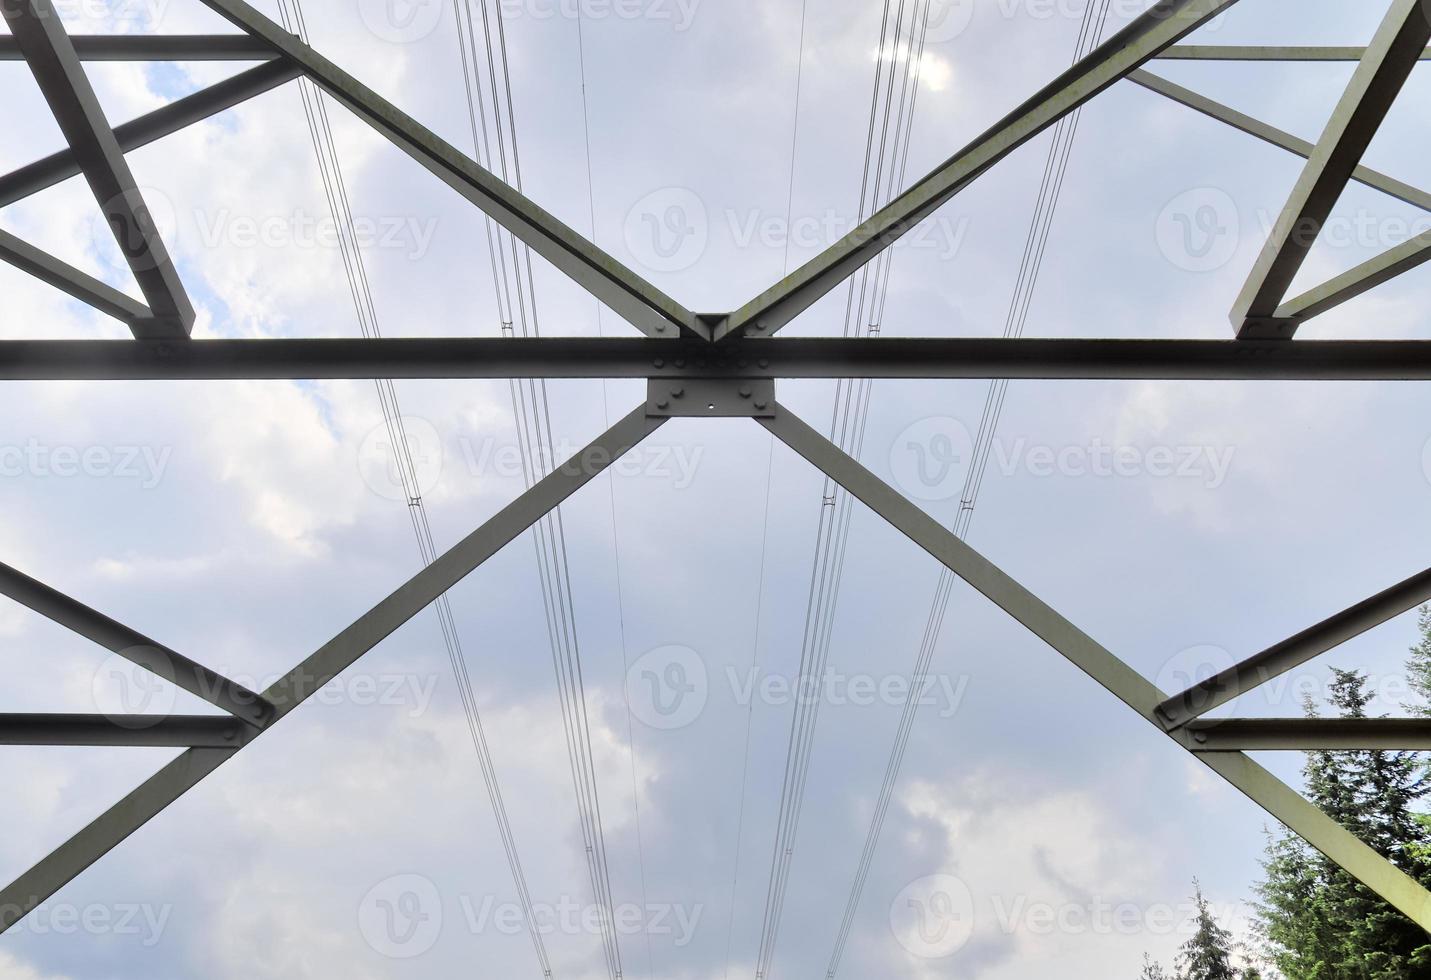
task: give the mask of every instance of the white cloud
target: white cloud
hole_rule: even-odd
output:
[[[364,487],[354,456],[380,418],[371,383],[250,383],[183,386],[27,385],[8,417],[67,421],[89,438],[136,431],[174,449],[174,507],[122,508],[96,488],[67,496],[30,485],[8,486],[0,559],[100,587],[123,583],[158,623],[221,636],[225,651],[273,645],[276,628],[322,637],[368,604],[372,568],[395,585],[390,543],[410,547],[402,507]],[[448,706],[411,720],[312,706],[265,737],[149,832],[138,835],[72,886],[78,895],[114,873],[163,874],[163,892],[200,923],[172,947],[231,975],[314,978],[454,974],[447,959],[398,967],[369,957],[354,930],[353,907],[374,878],[413,861],[498,890],[510,881],[495,843],[474,857],[473,828],[490,819],[463,717]],[[598,222],[609,228],[617,175],[658,187],[676,181],[742,205],[755,182],[769,183],[777,207],[784,202],[797,5],[706,5],[688,34],[646,45],[628,24],[596,24],[587,36]],[[333,249],[237,245],[203,236],[226,215],[267,217],[326,211],[296,88],[292,85],[132,155],[135,170],[175,211],[174,248],[201,309],[196,337],[357,336],[341,261]],[[1120,820],[1119,801],[1059,789],[1088,774],[1035,769],[1014,776],[949,779],[940,764],[912,763],[901,801],[922,832],[903,844],[936,853],[984,897],[1064,905],[1082,895],[1166,902],[1158,838]],[[1171,520],[1162,563],[1205,529],[1282,514],[1290,529],[1266,528],[1267,548],[1306,537],[1306,513],[1280,491],[1306,473],[1326,431],[1354,432],[1364,400],[1359,391],[1281,388],[1272,400],[1236,386],[1132,385],[1083,407],[1050,386],[1019,385],[1040,414],[1097,432],[1113,418],[1119,443],[1205,441],[1283,448],[1236,457],[1234,490],[1213,495],[1166,480],[1149,485],[1158,513],[1194,515],[1188,529]],[[966,38],[928,53],[911,176],[953,150],[1067,63],[1075,21],[981,20]],[[719,568],[700,561],[705,548],[737,538],[732,520],[644,526],[646,500],[623,490],[622,557],[632,637],[659,628],[684,641],[709,624],[748,623],[744,598],[756,579],[754,547]],[[876,16],[858,5],[812,10],[797,153],[797,208],[849,207],[857,197]],[[581,892],[586,886],[559,712],[553,699],[497,691],[484,716],[526,862],[545,893]],[[1122,247],[1150,249],[1149,222],[1107,230],[1102,213],[1051,244],[1050,267],[1071,256],[1108,266],[1071,285],[1106,302],[1109,316],[1039,302],[1033,332],[1226,337],[1225,303],[1210,320],[1205,297],[1227,284],[1193,277],[1154,297],[1136,270],[1105,258]],[[585,230],[586,200],[575,57],[552,57],[573,23],[511,23],[516,94],[531,193]],[[895,264],[890,326],[918,323],[942,333],[951,309],[968,310],[969,323],[994,323],[976,304],[1002,305],[1018,254],[984,259],[990,228],[1020,239],[1044,154],[1038,142],[968,189],[950,209],[971,216],[977,277],[955,262],[911,296],[904,258]],[[713,738],[663,773],[658,752],[641,757],[645,841],[676,838],[651,866],[653,889],[680,895],[729,852],[712,829],[733,795],[716,783],[738,740],[712,727]],[[376,43],[350,4],[310,11],[318,46],[461,145],[466,124],[454,49]],[[486,257],[477,233],[417,266],[372,264],[376,299],[388,334],[463,333],[495,325],[472,297]],[[330,105],[350,190],[359,202],[398,211],[441,210],[443,240],[469,210],[419,167]],[[133,292],[133,282],[96,226],[89,188],[76,179],[6,213],[3,224]],[[1131,976],[1142,941],[1078,942],[1021,928],[990,952],[988,978]],[[478,589],[457,603],[465,628],[506,614],[502,629],[471,635],[529,690],[551,691],[544,641],[511,633],[542,617],[534,570],[514,564],[500,610]],[[115,798],[51,766],[9,764],[6,783],[23,787],[24,825],[6,843],[12,864],[34,856],[56,816],[75,825]],[[605,534],[605,503],[599,486],[567,510],[586,662],[610,667],[614,645],[593,626],[615,615],[594,580],[611,578],[611,557],[583,540]],[[127,337],[125,328],[6,270],[5,337]],[[510,425],[510,411],[478,384],[423,387],[421,410],[444,433],[486,432]],[[1102,107],[1089,108],[1063,208],[1112,185],[1118,195],[1160,179],[1093,154]],[[632,832],[625,732],[599,725],[592,730],[608,835]],[[846,600],[874,606],[909,587],[908,545],[889,534],[858,566],[872,574]],[[1200,860],[1242,861],[1220,842],[1260,827],[1232,807],[1230,816],[1168,812]],[[147,68],[110,64],[96,69],[115,121],[164,101]],[[768,582],[770,627],[798,640],[808,541],[777,557],[799,573]],[[1205,151],[1212,130],[1194,115],[1151,113],[1159,145],[1190,137],[1185,153],[1230,155],[1236,133]],[[873,791],[846,778],[805,815],[807,834],[849,824],[849,806]],[[1365,319],[1424,333],[1416,304],[1368,297],[1337,323],[1350,331]],[[429,498],[435,520],[471,527],[465,507],[488,481],[445,477]],[[779,785],[780,748],[753,753],[749,827],[766,827],[778,806],[757,778]],[[1065,576],[1059,601],[1096,611],[1107,583]],[[197,5],[170,5],[163,31],[215,30],[213,19]],[[600,976],[599,953],[578,942],[563,951],[562,977]],[[1364,540],[1420,540],[1390,513],[1364,515]],[[1089,499],[1089,510],[1050,515],[1097,536],[1120,516]],[[664,976],[720,976],[720,949],[686,969],[684,954],[666,956]],[[559,442],[574,420],[589,428],[596,407],[572,398],[553,416]],[[694,803],[660,791],[691,770],[715,787]],[[645,117],[663,104],[699,137],[692,148]],[[787,931],[781,951],[806,963],[824,940]],[[621,717],[610,688],[589,687],[592,720]],[[712,281],[739,281],[750,254],[700,270]],[[1120,643],[1173,642],[1142,623],[1121,623]],[[419,670],[431,651],[394,639],[401,669]],[[26,613],[0,604],[0,633],[23,636]],[[1195,796],[1218,787],[1197,767],[1174,780]],[[980,746],[995,766],[1018,742],[1000,733]],[[13,958],[0,958],[0,976],[52,980]],[[853,940],[889,941],[885,909]],[[229,73],[230,65],[187,66],[195,85]],[[989,524],[990,550],[999,552],[1020,527]],[[502,968],[530,969],[530,950],[518,941]],[[391,532],[374,544],[346,531],[369,523]],[[710,153],[727,136],[761,152]],[[1235,591],[1237,570],[1197,568]],[[1245,863],[1217,868],[1225,879],[1256,872]],[[176,838],[202,859],[174,863]],[[1097,765],[1127,764],[1121,744]],[[303,599],[270,611],[283,588]],[[273,661],[289,666],[297,653],[280,644]],[[89,673],[75,670],[75,693],[89,691]],[[581,329],[553,314],[551,333]],[[884,745],[857,746],[881,763]],[[207,857],[233,862],[220,877]],[[693,586],[671,593],[672,574]]]
[[[215,979],[250,977],[259,980],[368,980],[392,975],[376,967],[372,957],[364,952],[350,923],[346,929],[320,910],[331,908],[334,898],[328,880],[300,869],[264,862],[256,866],[250,864],[226,883],[227,899],[215,908],[215,924],[210,933],[216,946],[206,972]]]
[[[69,980],[69,978],[56,974],[44,972],[24,962],[8,952],[0,951],[0,976],[7,980]]]
[[[126,558],[103,557],[94,561],[94,570],[101,577],[125,582],[142,581],[151,583],[162,580],[179,580],[210,573],[222,560],[222,555],[203,555],[174,558],[166,558],[147,556],[137,556]]]
[[[1149,942],[1148,928],[1103,934],[1104,922],[1114,923],[1112,909],[1126,905],[1142,912],[1159,883],[1163,857],[1153,843],[1122,825],[1117,813],[1090,791],[1047,792],[1016,776],[986,772],[948,786],[916,780],[899,797],[905,811],[938,837],[928,842],[943,857],[938,872],[952,875],[968,886],[973,898],[973,932],[967,946],[948,960],[913,965],[926,976],[944,976],[949,965],[972,970],[970,976],[1008,978],[1027,976],[1034,965],[1052,962],[1061,949],[1087,956],[1088,940],[1096,935],[1107,976],[1136,959]]]
[[[312,556],[322,547],[320,536],[324,528],[352,522],[365,493],[353,467],[345,464],[342,440],[325,415],[330,403],[295,384],[242,382],[232,387],[230,399],[201,401],[196,407],[195,431],[202,434],[201,447],[217,480],[237,488],[242,498],[242,511],[251,523],[299,553]]]

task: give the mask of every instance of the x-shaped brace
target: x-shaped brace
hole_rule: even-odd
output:
[[[66,716],[0,716],[0,736],[17,743],[189,744],[187,750],[0,893],[0,931],[7,929],[300,704],[673,416],[750,416],[1141,715],[1412,919],[1431,931],[1431,894],[1238,749],[1268,743],[1253,723],[1207,723],[1175,713],[1193,692],[1172,699],[776,401],[770,377],[696,378],[653,380],[646,402],[359,618],[262,694],[249,693],[13,570],[0,576],[9,594],[119,652],[148,647],[162,652],[154,662],[243,721],[236,731],[228,719],[162,718],[148,736],[125,738],[127,720]],[[1232,0],[1158,0],[1151,9],[827,251],[732,314],[696,316],[241,0],[203,1],[276,54],[269,84],[294,67],[645,334],[709,346],[733,337],[772,335],[1000,160],[1236,2]],[[33,22],[50,0],[19,0],[18,42],[62,120],[74,157],[92,184],[125,186],[123,150],[108,124],[88,110],[75,49],[53,25]],[[1372,729],[1305,732],[1281,747],[1346,747],[1367,739],[1426,740],[1425,728],[1402,721],[1392,735]],[[177,308],[183,292],[171,278],[149,279],[156,296]],[[1425,583],[1413,583],[1376,609],[1388,615]],[[1399,65],[1416,33],[1408,28],[1389,47]],[[1375,78],[1377,92],[1395,72],[1384,70]],[[1396,0],[1391,17],[1403,12],[1409,0]],[[121,195],[119,202],[134,210],[133,196]]]
[[[1160,709],[1174,700],[782,405],[773,403],[768,411],[750,413],[760,424],[1127,705],[1410,918],[1431,931],[1431,893],[1234,746],[1208,747],[1187,727],[1170,727]],[[529,527],[629,451],[670,417],[648,405],[639,407],[330,640],[262,694],[261,701],[272,713],[267,723],[244,738],[243,745],[263,733]],[[206,744],[188,750],[0,893],[0,932],[8,928],[226,761],[243,746],[211,747]],[[690,416],[707,415],[702,406],[691,402]],[[1425,742],[1428,733],[1424,723],[1412,735]]]

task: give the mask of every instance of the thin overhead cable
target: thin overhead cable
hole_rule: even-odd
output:
[[[786,761],[756,971],[757,980],[768,979],[777,944],[811,762],[844,567],[853,507],[849,494],[826,477],[823,488],[802,645],[798,692],[787,742]],[[882,19],[857,219],[862,221],[897,194],[908,152],[918,85],[919,68],[932,0],[913,0],[906,31],[906,0],[900,0],[895,8],[886,0]],[[843,334],[847,336],[876,336],[882,320],[887,277],[878,265],[874,276],[868,265],[849,282]],[[858,458],[863,444],[871,389],[870,380],[837,382],[830,437],[846,452]]]
[[[612,917],[614,905],[580,653],[580,642],[571,591],[570,567],[561,508],[556,508],[533,526],[533,538],[570,767],[589,879],[597,909],[604,957],[610,980],[618,980],[623,973],[619,940]],[[478,162],[521,191],[522,180],[503,16],[499,3],[494,16],[489,0],[455,0],[472,139]],[[502,335],[540,336],[530,249],[487,217],[486,225]],[[510,387],[525,485],[530,488],[555,466],[550,407],[545,380],[511,380]],[[479,14],[488,85],[484,94],[478,51],[476,5]]]
[[[594,204],[595,195],[590,133],[590,121],[587,85],[584,17],[579,4],[575,17],[578,43],[578,62],[582,108],[584,153],[588,192],[588,207],[592,242],[599,245]],[[646,864],[641,819],[637,753],[634,736],[635,729],[628,684],[622,684],[626,716],[626,727],[638,864],[638,871],[643,908],[650,908],[647,890]],[[608,490],[618,607],[618,626],[622,656],[623,678],[630,674],[630,664],[625,619],[625,606],[616,494],[616,480],[614,471],[605,477]],[[644,929],[648,978],[655,973],[651,929]],[[603,378],[601,382],[603,423],[606,428],[610,427],[608,380]],[[602,303],[593,299],[598,336],[604,336]]]
[[[827,980],[837,975],[880,839],[921,698],[914,695],[922,690],[947,612],[954,576],[948,569],[941,569],[934,597],[913,672],[910,697],[905,702],[869,829],[826,972]],[[1056,126],[1004,330],[1005,337],[1020,336],[1024,331],[1076,133],[1081,108]],[[973,456],[953,529],[961,539],[967,536],[1001,413],[1008,381],[1004,379],[990,383]],[[1106,14],[1111,0],[1101,0],[1086,9],[1076,48],[1075,61],[1079,60],[1100,43],[1106,24]]]
[[[300,79],[299,90],[325,193],[338,233],[339,248],[361,332],[367,339],[381,336],[370,284],[356,234],[352,210],[325,102],[315,85]],[[446,593],[438,597],[434,606],[489,800],[520,903],[528,911],[527,922],[532,925],[530,892],[481,718],[457,627]],[[380,378],[375,383],[389,441],[424,567],[432,563],[437,554],[394,381]],[[279,12],[285,28],[306,40],[308,33],[300,0],[279,0]],[[540,934],[531,926],[530,931],[545,978],[552,975]]]
[[[755,698],[746,705],[745,738],[743,752],[728,914],[724,977],[728,978],[733,945],[736,899],[738,888],[744,829]],[[793,224],[793,198],[795,183],[808,5],[808,0],[802,0],[796,64],[796,74],[787,194],[786,221],[787,225],[782,260],[782,277],[788,274],[791,236],[790,228]],[[761,543],[756,590],[756,603],[752,636],[751,673],[759,667],[760,635],[764,605],[763,601],[769,536],[770,506],[773,482],[774,435],[767,435],[766,483],[762,513]]]

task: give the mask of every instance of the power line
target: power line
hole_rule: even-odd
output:
[[[587,84],[584,20],[582,10],[579,3],[576,10],[576,20],[585,163],[588,188],[588,209],[592,243],[599,245],[594,202],[594,186]],[[641,819],[637,756],[634,735],[635,728],[630,701],[629,685],[622,683],[623,699],[625,707],[635,830],[637,845],[638,869],[643,907],[649,909],[645,854]],[[618,603],[618,624],[622,656],[623,678],[629,674],[630,664],[625,619],[624,587],[619,539],[615,473],[607,476],[615,570],[615,581]],[[610,416],[607,379],[601,379],[603,423],[606,428],[610,427]],[[653,974],[654,966],[651,932],[648,927],[645,932],[648,978]],[[594,300],[598,336],[604,336],[602,305],[599,300]]]
[[[827,477],[824,483],[803,638],[798,691],[787,742],[786,763],[756,971],[757,980],[768,978],[778,939],[810,766],[842,579],[853,508],[851,497]],[[897,183],[903,180],[902,161],[907,159],[924,37],[931,0],[914,0],[905,43],[905,0],[900,0],[891,17],[891,4],[886,0],[878,49],[858,213],[861,221],[894,195]],[[856,458],[863,445],[871,388],[869,380],[853,382],[838,381],[829,437]],[[878,335],[883,313],[888,278],[877,270],[872,283],[868,265],[849,283],[844,326],[844,336]],[[903,63],[896,104],[894,83]]]
[[[590,882],[597,908],[608,975],[614,980],[622,976],[621,952],[612,917],[614,904],[586,699],[578,630],[571,591],[569,558],[560,507],[533,525],[533,539],[572,780]],[[472,0],[455,0],[473,144],[479,162],[520,191],[522,186],[515,113],[502,10],[491,16],[488,0],[478,0],[490,98],[490,117],[477,62],[477,29]],[[540,336],[530,249],[487,217],[486,222],[503,335]],[[545,380],[510,381],[524,481],[528,489],[555,466],[550,405]]]
[[[879,842],[902,765],[929,668],[940,635],[955,579],[948,569],[941,569],[910,685],[869,828],[826,973],[827,980],[836,977]],[[1005,337],[1022,335],[1041,267],[1054,214],[1059,200],[1081,109],[1057,124],[1044,170],[1036,206],[1005,325]],[[976,444],[953,529],[961,539],[967,535],[982,484],[1009,380],[994,380],[987,395]],[[1088,5],[1076,47],[1075,62],[1101,41],[1110,0],[1101,0],[1101,6]]]
[[[728,978],[733,944],[735,899],[738,889],[747,796],[750,754],[755,700],[751,699],[747,711],[734,851],[727,928],[724,977]],[[782,277],[788,274],[796,167],[808,6],[808,0],[802,0],[796,64],[796,75],[786,210],[787,225],[782,263]],[[771,496],[773,480],[774,435],[769,435],[767,442],[766,478],[754,623],[752,634],[752,674],[758,668],[760,633],[762,620]]]
[[[379,323],[366,268],[358,244],[350,201],[324,99],[316,87],[303,78],[298,86],[326,197],[338,231],[339,248],[363,337],[381,337]],[[526,913],[531,935],[545,978],[552,975],[542,939],[535,927],[530,892],[481,718],[457,627],[446,593],[437,598],[434,606],[481,771],[518,898]],[[375,381],[385,426],[423,564],[431,564],[437,553],[395,385],[390,378]],[[279,0],[279,12],[285,27],[306,40],[308,32],[299,0]]]

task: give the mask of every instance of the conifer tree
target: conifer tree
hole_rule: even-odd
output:
[[[1176,980],[1164,969],[1162,965],[1154,961],[1145,953],[1143,970],[1140,976],[1140,980]]]
[[[1234,943],[1231,933],[1216,922],[1199,884],[1195,881],[1195,901],[1197,910],[1196,929],[1193,935],[1183,946],[1178,958],[1178,964],[1183,980],[1237,980],[1237,973],[1232,963]]]
[[[1349,875],[1294,836],[1283,832],[1269,841],[1258,910],[1260,930],[1273,961],[1287,980],[1406,980],[1431,975],[1431,946],[1426,933]],[[1305,771],[1308,797],[1327,814],[1412,877],[1431,885],[1431,829],[1415,807],[1429,792],[1427,771],[1414,754],[1380,751],[1308,753]],[[1367,718],[1372,700],[1365,675],[1335,669],[1328,700],[1342,717]],[[1431,613],[1422,610],[1421,636],[1408,664],[1414,689],[1424,697],[1418,710],[1431,716]],[[1307,704],[1308,715],[1315,715],[1316,706]]]

